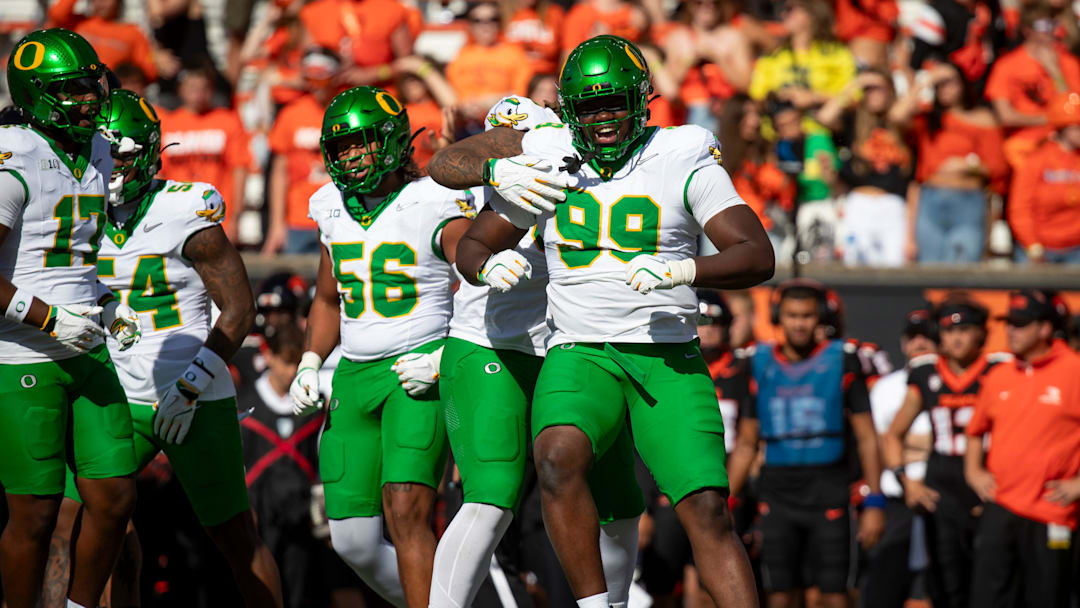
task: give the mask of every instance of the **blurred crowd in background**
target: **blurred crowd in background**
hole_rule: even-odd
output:
[[[228,233],[240,247],[265,254],[318,252],[313,223],[307,216],[307,197],[328,180],[317,143],[322,109],[337,91],[365,83],[387,88],[403,100],[414,129],[424,128],[414,143],[420,166],[447,143],[481,130],[487,109],[503,95],[526,95],[543,104],[557,105],[556,71],[569,49],[594,34],[613,33],[635,42],[645,52],[654,79],[653,125],[697,124],[717,132],[723,145],[723,161],[743,198],[759,213],[783,263],[836,260],[850,265],[899,266],[909,262],[961,263],[992,259],[1023,263],[1080,261],[1080,4],[1066,0],[508,0],[477,2],[461,0],[149,0],[125,3],[120,0],[0,0],[8,46],[25,30],[44,24],[68,27],[87,37],[126,87],[149,96],[163,116],[165,178],[214,182],[229,202]]]

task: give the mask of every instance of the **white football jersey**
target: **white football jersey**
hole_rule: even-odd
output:
[[[547,267],[542,245],[535,230],[530,230],[514,249],[528,260],[532,267],[531,279],[524,279],[511,291],[502,294],[484,286],[475,286],[463,280],[454,296],[454,309],[449,335],[488,348],[514,350],[528,354],[543,356],[550,331],[546,322],[547,297],[545,291],[547,280]],[[559,123],[558,116],[551,110],[540,106],[526,97],[507,97],[495,104],[488,113],[485,129],[504,128],[527,131],[542,123]]]
[[[520,228],[535,221],[545,246],[548,272],[548,319],[555,329],[548,347],[573,342],[675,343],[688,341],[696,337],[697,297],[689,285],[642,295],[625,284],[627,262],[644,252],[675,261],[695,256],[702,226],[718,213],[742,202],[721,164],[720,145],[711,133],[695,125],[666,128],[651,128],[642,145],[622,167],[604,179],[594,167],[585,164],[576,175],[576,186],[552,213],[533,216],[496,198],[492,207]],[[542,125],[525,134],[522,144],[524,153],[564,165],[564,157],[580,155],[572,146],[570,129],[560,125]]]
[[[94,305],[96,298],[96,264],[99,245],[106,221],[105,210],[108,183],[113,163],[107,142],[96,134],[88,145],[88,155],[75,161],[43,135],[28,126],[7,125],[0,128],[0,168],[17,176],[26,190],[26,207],[0,248],[0,274],[10,279],[13,284],[51,305],[77,304]],[[35,328],[0,317],[0,364],[30,363],[70,358],[77,355],[51,337]]]
[[[141,341],[126,351],[120,351],[118,343],[110,336],[107,343],[120,380],[130,401],[147,404],[155,402],[185,371],[204,343],[211,329],[211,300],[193,264],[183,256],[183,250],[190,237],[200,231],[218,225],[225,215],[225,204],[217,190],[208,183],[190,183],[169,180],[155,182],[134,213],[121,228],[109,221],[98,260],[98,277],[126,304],[139,313],[142,329]],[[223,399],[236,395],[231,375],[220,373],[200,395],[203,400]]]
[[[310,198],[309,215],[319,226],[321,243],[329,250],[340,298],[340,337],[342,356],[360,362],[380,360],[407,352],[433,340],[445,337],[452,308],[451,287],[455,280],[455,273],[442,254],[440,243],[442,228],[451,220],[474,215],[473,196],[470,192],[444,188],[428,177],[409,184],[371,210],[354,216],[346,207],[340,192],[333,183],[324,185]]]

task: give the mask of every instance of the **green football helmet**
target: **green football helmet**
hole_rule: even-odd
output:
[[[392,95],[379,87],[361,86],[340,93],[332,99],[324,115],[320,140],[320,145],[327,172],[336,186],[345,195],[371,193],[378,187],[384,176],[406,165],[412,157],[412,134],[407,113],[403,105]],[[367,147],[377,142],[374,151],[345,159],[339,159],[341,144],[355,141]],[[370,154],[374,154],[374,162],[366,167],[363,160]],[[346,169],[345,165],[358,160],[359,164],[354,169]],[[357,176],[364,168],[368,171],[362,176]]]
[[[109,201],[113,204],[121,204],[139,200],[147,191],[160,168],[161,146],[161,133],[160,120],[152,106],[143,98],[131,91],[124,89],[116,89],[110,92],[109,103],[101,120],[99,128],[104,137],[110,142],[112,155],[116,163],[110,183]],[[118,163],[131,159],[136,172],[131,177],[124,179],[130,167],[123,167]]]
[[[559,76],[559,102],[563,122],[571,128],[573,146],[583,154],[604,162],[613,162],[621,158],[645,131],[648,115],[648,102],[651,91],[650,74],[644,57],[638,48],[626,39],[611,35],[600,35],[581,43],[569,55]],[[611,97],[615,108],[624,108],[629,112],[626,118],[584,124],[581,119],[584,114],[583,102],[589,108],[597,98]],[[610,144],[597,144],[589,133],[589,129],[611,124],[617,128],[622,120],[628,121],[629,129],[627,135]]]
[[[80,35],[61,27],[31,32],[19,41],[8,59],[7,74],[9,89],[15,104],[31,124],[50,132],[59,132],[77,142],[89,142],[96,132],[97,125],[81,126],[77,123],[86,116],[86,105],[96,122],[100,109],[108,103],[108,87],[105,67],[100,61],[93,47]]]

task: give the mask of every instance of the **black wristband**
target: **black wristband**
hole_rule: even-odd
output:
[[[49,315],[46,321],[40,329],[47,334],[51,334],[54,330],[57,320],[57,308],[50,305]]]

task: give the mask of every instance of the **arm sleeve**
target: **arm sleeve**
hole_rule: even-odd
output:
[[[845,406],[851,413],[862,413],[870,411],[869,391],[867,387],[865,375],[863,374],[861,364],[854,353],[845,354],[845,366],[843,380],[844,384]]]
[[[431,231],[431,245],[433,253],[441,259],[445,259],[441,244],[441,237],[444,227],[450,222],[456,219],[476,217],[476,198],[472,191],[467,189],[463,191],[448,191],[443,200],[434,219],[435,223]]]
[[[965,429],[965,434],[970,437],[979,437],[991,430],[990,406],[992,402],[992,395],[997,391],[988,380],[990,378],[984,378],[977,398],[972,417]]]
[[[224,219],[226,212],[225,202],[221,195],[213,186],[203,183],[195,183],[190,191],[185,193],[189,201],[183,208],[180,220],[177,224],[177,229],[181,231],[181,238],[177,239],[179,249],[175,252],[184,260],[183,252],[187,242],[196,233],[219,224]]]
[[[739,419],[757,419],[756,402],[758,393],[756,381],[754,377],[752,360],[748,360],[746,364],[746,368],[747,386],[748,390],[746,398],[740,402]]]
[[[28,199],[28,189],[21,176],[11,170],[0,170],[0,224],[10,228],[14,226],[22,215]]]
[[[686,181],[684,189],[684,204],[701,226],[705,225],[713,216],[731,207],[745,203],[736,191],[728,173],[723,167],[720,145],[711,133],[706,132],[705,140],[699,144],[699,150]]]
[[[536,224],[538,217],[508,202],[496,193],[493,193],[490,200],[488,202],[488,206],[502,218],[512,224],[519,229],[528,229],[532,227]]]
[[[745,364],[736,376],[740,381],[739,391],[737,396],[738,414],[741,417],[746,412],[754,411],[754,417],[756,417],[755,404],[755,388],[749,369],[749,365]]]

